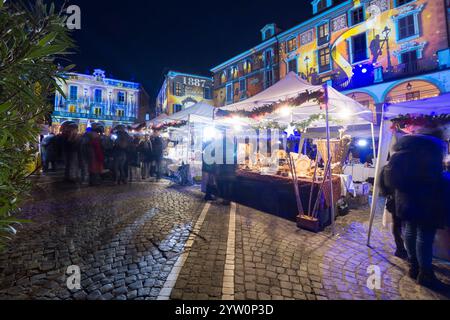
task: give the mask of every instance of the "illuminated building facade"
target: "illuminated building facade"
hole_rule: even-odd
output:
[[[204,102],[212,105],[212,79],[210,78],[196,75],[177,72],[173,71],[169,71],[166,75],[162,86],[158,94],[156,101],[156,111],[157,115],[164,113],[170,115],[185,109],[199,102]]]
[[[84,132],[89,125],[94,122],[101,122],[104,126],[107,133],[116,125],[121,124],[128,126],[133,124],[137,121],[140,114],[140,102],[142,98],[146,93],[138,83],[124,81],[106,78],[104,70],[96,69],[92,75],[73,73],[68,74],[65,82],[60,82],[59,84],[66,97],[62,96],[59,92],[56,92],[54,110],[52,114],[52,128],[54,132],[58,132],[61,124],[68,119],[78,123],[80,132]]]
[[[246,99],[274,84],[279,78],[278,40],[277,35],[280,31],[275,24],[267,24],[261,31],[263,42],[259,45],[217,66],[212,69],[214,81],[214,105],[218,107],[238,102]]]
[[[314,84],[327,83],[375,111],[380,111],[383,103],[426,98],[450,91],[450,74],[449,25],[449,0],[315,0],[310,2],[313,8],[313,17],[290,29],[276,35],[279,49],[276,53],[278,61],[279,79],[292,71]],[[270,38],[248,52],[270,45]],[[216,80],[222,71],[217,67],[212,69]],[[243,54],[231,60],[240,63]],[[265,89],[261,86],[255,93]],[[216,106],[222,105],[219,98]]]

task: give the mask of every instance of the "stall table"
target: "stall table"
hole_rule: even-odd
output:
[[[267,212],[295,221],[298,214],[293,183],[291,177],[286,177],[271,175],[263,175],[253,171],[243,170],[237,170],[233,191],[233,200],[237,202],[259,210]],[[322,196],[320,201],[319,220],[322,226],[326,226],[331,222],[329,210],[330,206],[330,183],[325,183]],[[306,178],[299,178],[299,191],[305,213],[308,209],[308,206],[312,181]],[[334,205],[341,195],[341,180],[339,176],[332,176],[333,188],[333,199]],[[322,182],[315,182],[313,188],[312,206],[314,206],[321,183]]]

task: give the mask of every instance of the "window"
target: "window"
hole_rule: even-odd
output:
[[[320,12],[326,9],[327,7],[327,0],[319,0],[317,4],[317,11]]]
[[[350,20],[351,18],[351,24],[352,26],[360,23],[364,21],[365,20],[364,15],[364,11],[362,6],[358,8],[351,11]]]
[[[226,86],[226,101],[228,102],[232,102],[233,98],[233,94],[232,85],[230,84]]]
[[[221,78],[221,82],[222,84],[226,82],[227,80],[227,75],[225,71],[221,74],[220,80]]]
[[[409,73],[414,72],[416,72],[418,68],[418,62],[417,64],[418,58],[416,49],[412,51],[406,52],[401,55],[401,62],[404,66],[405,70],[404,71]]]
[[[70,106],[69,104],[68,111],[71,113],[75,113],[76,111],[76,106],[71,104]]]
[[[288,62],[288,72],[292,72],[290,71],[297,73],[297,59],[295,58],[289,61]]]
[[[352,37],[351,41],[352,51],[352,62],[354,63],[363,61],[368,59],[367,46],[367,40],[366,33],[362,33],[362,34]]]
[[[267,70],[265,73],[265,84],[266,88],[271,86],[273,83],[273,75],[272,70]]]
[[[406,101],[419,100],[421,95],[420,96],[420,91],[413,91],[415,92],[410,92],[406,93]]]
[[[173,94],[176,96],[182,96],[183,94],[183,87],[182,83],[178,82],[175,82],[174,85]]]
[[[118,92],[117,101],[118,99],[118,104],[125,104],[125,92]]]
[[[330,70],[331,69],[330,62],[330,48],[328,47],[326,48],[320,49],[318,53],[319,57],[319,72],[325,72]]]
[[[233,79],[237,78],[238,76],[238,68],[236,67],[232,67],[231,70],[231,74]]]
[[[408,3],[413,1],[415,0],[396,0],[396,6],[400,6]]]
[[[100,89],[95,89],[94,94],[94,102],[99,103],[103,102],[102,101],[102,90]]]
[[[123,117],[125,113],[123,109],[119,109],[117,110],[116,111],[116,115],[119,117]]]
[[[70,86],[70,92],[69,97],[70,95],[70,100],[77,100],[78,98],[78,87],[76,86]]]
[[[242,92],[246,92],[247,89],[246,86],[247,88],[246,83],[246,79],[244,78],[243,80],[242,78],[239,82],[239,91]]]
[[[272,63],[272,51],[270,50],[266,50],[265,53],[265,62],[266,66]]]
[[[205,87],[204,90],[204,99],[210,100],[211,98],[212,100],[211,93],[211,88],[209,87]]]
[[[321,25],[318,27],[318,44],[320,45],[324,44],[328,42],[329,30],[329,25],[330,24],[326,23]]]
[[[399,34],[398,36],[399,40],[405,39],[414,36],[416,33],[415,22],[415,18],[413,14],[412,14],[398,20],[398,30]]]
[[[173,107],[173,113],[180,112],[182,109],[182,105],[178,104],[174,104]]]
[[[95,107],[94,110],[94,115],[99,116],[102,114],[102,109],[98,107]]]
[[[297,49],[297,39],[295,38],[293,38],[287,41],[287,43],[286,48],[287,46],[287,52],[291,52]]]
[[[248,60],[244,62],[243,69],[245,74],[247,74],[251,72],[252,70],[252,65],[250,61]]]

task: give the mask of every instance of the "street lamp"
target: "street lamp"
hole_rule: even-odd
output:
[[[309,65],[310,59],[307,55],[304,60],[304,61],[306,65],[307,70],[306,71],[306,76],[308,80],[309,78]]]
[[[387,26],[386,26],[382,32],[382,33],[384,36],[384,43],[386,44],[387,58],[387,70],[388,72],[392,72],[392,65],[390,52],[389,41],[389,37],[392,30]]]

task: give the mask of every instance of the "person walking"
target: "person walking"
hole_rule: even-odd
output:
[[[70,123],[62,127],[62,152],[64,160],[65,167],[65,171],[64,175],[65,181],[75,183],[79,181],[79,146],[78,125],[75,123]]]
[[[152,154],[152,166],[153,166],[156,177],[156,181],[159,181],[161,177],[161,170],[162,170],[161,166],[163,157],[164,149],[164,143],[160,135],[160,134],[159,130],[154,130],[151,138]]]
[[[139,138],[135,136],[132,140],[128,149],[127,156],[128,170],[128,174],[129,182],[133,182],[133,179],[138,179],[138,169],[140,165],[138,149],[139,145]]]
[[[212,163],[215,155],[213,150],[210,155],[207,154],[209,147],[213,144],[213,140],[208,140],[203,143],[202,162],[202,190],[205,194],[204,199],[206,201],[214,200],[213,194],[215,190],[216,185],[215,172],[216,170],[215,163]]]
[[[444,227],[446,222],[446,216],[445,203],[450,195],[445,195],[444,180],[443,155],[444,145],[440,138],[442,133],[437,130],[431,130],[421,129],[419,133],[403,136],[394,147],[394,152],[390,159],[386,169],[385,182],[388,188],[394,190],[395,206],[395,213],[398,218],[405,223],[405,243],[410,266],[409,271],[409,276],[414,279],[421,285],[440,291],[444,286],[435,276],[432,263],[433,253],[433,244],[437,229]]]
[[[380,179],[379,186],[380,184],[381,193],[386,199],[386,209],[392,216],[392,231],[394,239],[396,246],[396,250],[394,255],[402,259],[407,259],[408,255],[406,250],[402,236],[402,222],[400,218],[396,215],[395,204],[395,190],[390,188],[386,185],[385,178],[386,173],[387,175],[388,167],[384,166],[380,174]]]
[[[88,148],[89,174],[89,185],[93,186],[100,184],[100,176],[103,171],[104,165],[104,153],[102,148],[101,139],[101,134],[102,132],[100,128],[95,128],[88,133],[89,137]]]
[[[237,149],[236,151],[237,144],[234,137],[229,137],[226,133],[223,137],[223,159],[219,159],[222,163],[216,165],[216,176],[219,195],[222,199],[222,205],[229,205],[233,197],[234,193],[234,184],[236,179],[237,159]]]
[[[117,137],[114,142],[114,148],[113,148],[115,180],[117,184],[127,184],[127,177],[128,173],[127,162],[127,153],[130,143],[130,137],[122,126],[118,126],[116,134]]]
[[[49,133],[48,135],[44,137],[41,143],[42,157],[43,169],[43,173],[48,172],[50,167],[52,171],[56,171],[57,150],[56,141],[55,135],[53,133]]]
[[[152,160],[152,148],[150,138],[147,134],[144,138],[139,144],[138,151],[140,155],[141,165],[141,176],[143,180],[147,179],[150,175],[150,168]]]

